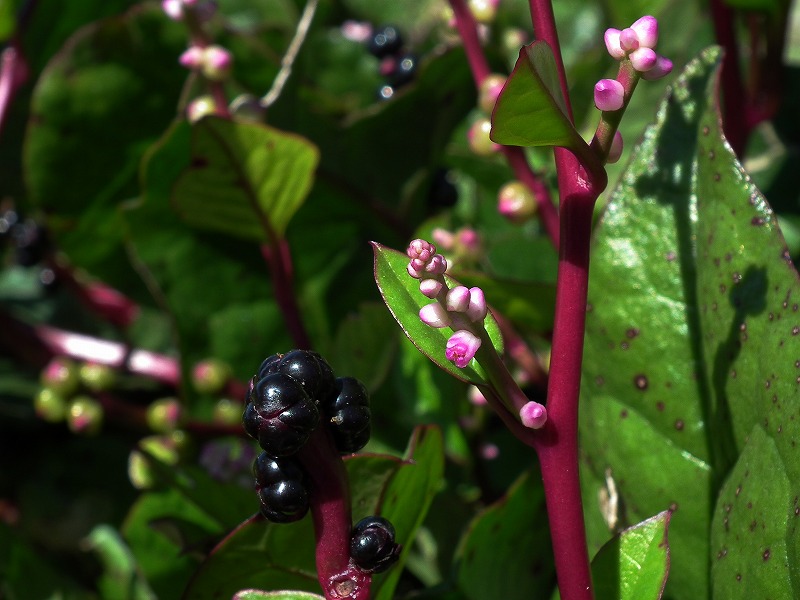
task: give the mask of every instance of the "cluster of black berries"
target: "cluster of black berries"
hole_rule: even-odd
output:
[[[317,353],[304,350],[294,350],[284,354],[277,354],[265,359],[252,379],[243,418],[245,431],[258,441],[263,451],[254,463],[255,485],[262,514],[270,521],[281,523],[293,522],[303,518],[308,511],[310,501],[306,474],[296,455],[322,421],[328,429],[338,451],[344,454],[356,452],[366,444],[370,435],[369,393],[361,382],[351,377],[336,377],[327,362]],[[351,542],[351,557],[360,568],[371,573],[387,569],[397,558],[400,547],[394,542],[395,532],[390,523],[381,517],[367,517],[354,526]]]
[[[372,36],[367,42],[368,51],[381,61],[380,72],[386,79],[386,83],[380,88],[378,93],[379,99],[385,100],[391,98],[397,89],[411,82],[415,76],[418,65],[418,59],[414,54],[403,51],[403,39],[397,28],[392,25],[384,25],[374,30]]]

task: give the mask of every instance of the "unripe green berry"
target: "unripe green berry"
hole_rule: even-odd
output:
[[[64,420],[67,412],[67,405],[63,397],[50,388],[45,387],[38,392],[34,398],[34,408],[37,415],[44,420],[50,422],[59,422]]]
[[[116,372],[113,368],[106,365],[95,363],[85,363],[80,366],[79,373],[79,378],[84,387],[94,392],[105,391],[111,389],[116,381]]]
[[[84,435],[94,435],[98,433],[102,427],[103,419],[103,409],[99,402],[88,396],[76,396],[70,404],[67,416],[67,423],[70,430],[74,433]]]
[[[148,407],[146,413],[146,420],[150,429],[159,433],[169,433],[175,431],[181,424],[183,417],[183,409],[179,401],[175,398],[162,398],[151,403]]]
[[[41,382],[43,386],[52,390],[63,398],[68,398],[74,394],[78,389],[80,381],[79,376],[79,369],[75,362],[68,358],[64,357],[56,357],[43,370],[41,376]]]
[[[530,219],[537,213],[538,208],[532,192],[526,185],[519,181],[511,181],[503,186],[500,190],[498,196],[498,212],[511,221],[516,223],[520,223]]]
[[[491,115],[500,93],[506,81],[506,77],[499,74],[491,74],[484,79],[479,89],[478,107],[487,115]]]
[[[192,372],[192,382],[195,389],[202,394],[212,395],[220,393],[223,389],[231,376],[231,367],[223,361],[211,358],[213,359],[207,359],[196,364]]]
[[[170,434],[147,436],[139,441],[139,448],[130,452],[128,463],[128,476],[133,486],[138,489],[147,489],[153,487],[156,482],[156,475],[151,463],[154,458],[165,465],[174,466],[179,462],[186,449],[187,439],[185,432],[181,431],[175,431]]]
[[[501,147],[490,139],[491,124],[488,118],[480,118],[473,123],[469,130],[467,135],[470,149],[476,154],[480,156],[490,156],[499,150]]]
[[[242,403],[226,398],[222,398],[214,405],[213,418],[213,422],[223,425],[236,425],[240,423],[242,418],[243,407]]]
[[[488,24],[492,22],[496,16],[498,0],[469,0],[469,7],[476,21],[483,24]]]
[[[209,95],[204,95],[192,100],[189,104],[186,109],[187,118],[190,123],[196,123],[204,117],[216,114],[217,110],[217,106],[214,98]]]

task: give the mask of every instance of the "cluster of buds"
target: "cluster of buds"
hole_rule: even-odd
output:
[[[469,227],[463,227],[455,231],[451,231],[443,228],[435,228],[431,234],[434,243],[449,255],[447,261],[449,269],[455,262],[470,264],[474,263],[480,259],[483,254],[483,246],[480,234],[475,230]]]
[[[610,55],[617,60],[629,59],[634,69],[639,72],[644,79],[651,80],[658,79],[670,73],[673,66],[672,61],[658,54],[654,50],[658,40],[658,22],[656,18],[651,16],[643,16],[636,21],[628,28],[621,30],[610,28],[606,30],[604,38],[607,49]]]
[[[229,75],[233,60],[231,53],[226,49],[218,45],[213,45],[202,46],[194,44],[192,45],[182,53],[179,59],[180,64],[186,68],[200,72],[203,76],[212,81],[222,81]]]
[[[445,349],[446,358],[460,368],[466,367],[474,357],[481,344],[481,339],[476,333],[476,328],[480,328],[488,312],[486,301],[482,290],[478,287],[468,288],[461,286],[450,288],[444,278],[447,262],[441,254],[437,254],[435,246],[424,240],[418,239],[411,242],[407,250],[407,254],[410,260],[407,268],[409,275],[420,281],[420,290],[426,297],[436,300],[420,309],[419,316],[423,322],[435,328],[450,327],[454,332],[447,341]]]

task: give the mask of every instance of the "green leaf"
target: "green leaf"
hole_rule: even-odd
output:
[[[484,371],[474,359],[466,368],[460,369],[445,358],[445,344],[453,332],[448,328],[435,329],[422,322],[419,318],[419,309],[432,301],[419,292],[419,281],[410,277],[406,269],[408,258],[403,254],[373,242],[375,257],[375,279],[384,301],[406,335],[418,349],[440,367],[458,379],[472,383],[486,383]],[[502,338],[496,323],[490,314],[484,323],[496,350],[502,353]],[[486,299],[491,303],[491,298]]]
[[[664,590],[670,566],[670,553],[667,532],[671,515],[670,511],[665,511],[621,532],[602,547],[592,561],[592,574],[596,600],[659,600]]]
[[[456,556],[457,571],[456,576],[459,588],[468,599],[475,600],[493,598],[515,600],[545,597],[551,589],[554,570],[542,485],[528,472],[518,479],[503,498],[483,511],[473,520],[459,546]]]
[[[185,46],[185,33],[180,25],[165,18],[158,6],[142,6],[125,14],[100,21],[78,30],[64,47],[50,62],[35,87],[25,144],[23,169],[30,199],[40,209],[48,213],[48,227],[72,262],[118,288],[128,290],[140,281],[130,266],[121,243],[123,232],[118,210],[120,203],[137,194],[137,172],[140,159],[147,148],[173,119],[184,76],[176,58]],[[63,6],[49,8],[61,16]],[[73,14],[65,18],[87,16]]]
[[[552,51],[547,43],[540,40],[522,48],[515,66],[498,99],[492,118],[491,139],[497,143],[518,146],[560,146],[574,148],[585,143],[569,119],[565,101],[560,87],[557,68]]]
[[[392,600],[398,582],[416,533],[423,522],[434,496],[440,488],[444,473],[444,453],[442,432],[436,426],[420,426],[415,431],[409,443],[405,458],[405,463],[393,476],[383,491],[377,513],[388,519],[394,526],[396,533],[396,541],[403,546],[398,563],[387,572],[374,575],[371,591],[372,598],[376,600]]]
[[[173,206],[182,219],[191,226],[261,242],[269,239],[268,231],[282,237],[289,222],[310,190],[319,156],[316,148],[304,138],[263,125],[209,117],[192,126],[190,156],[187,167],[175,181],[172,197]]]
[[[690,63],[659,107],[656,123],[646,130],[643,142],[636,149],[621,184],[615,190],[598,227],[591,271],[581,414],[581,429],[587,466],[602,480],[607,472],[616,483],[624,510],[619,513],[623,525],[639,522],[672,506],[676,509],[669,529],[674,562],[666,594],[705,598],[709,586],[707,564],[696,557],[708,555],[709,506],[713,503],[713,480],[706,428],[706,390],[699,370],[701,350],[695,280],[694,248],[693,161],[699,123],[720,53],[712,48]],[[595,548],[603,540],[594,539]]]
[[[775,13],[781,9],[785,4],[782,0],[725,0],[725,4],[726,4],[735,9],[749,11],[762,11],[771,13]]]
[[[795,417],[800,411],[800,281],[770,205],[750,180],[722,135],[718,105],[710,94],[701,123],[697,155],[697,295],[709,405],[708,431],[715,460],[722,474],[733,467],[716,506],[711,553],[714,569],[714,590],[716,597],[724,597],[723,589],[736,590],[737,594],[788,597],[800,595],[800,540],[797,535],[800,522],[800,459],[795,444],[800,435],[800,422]]]
[[[113,597],[122,600],[154,600],[156,597],[138,570],[134,557],[116,530],[107,525],[97,525],[84,540],[85,548],[97,552],[104,566],[104,572],[98,584],[104,597]]]
[[[324,597],[316,594],[298,591],[282,591],[266,592],[258,590],[243,590],[233,595],[232,600],[324,600]]]

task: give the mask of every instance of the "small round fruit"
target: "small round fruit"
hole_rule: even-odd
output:
[[[98,433],[102,427],[103,419],[103,408],[97,401],[90,397],[86,396],[76,396],[70,404],[67,416],[67,423],[69,428],[73,433],[85,435],[94,435]]]
[[[394,25],[386,25],[375,30],[372,38],[368,43],[368,51],[379,59],[396,53],[403,47],[403,40],[399,31]]]
[[[196,364],[192,372],[192,382],[195,389],[202,394],[212,395],[220,393],[231,376],[231,367],[223,361],[211,358],[202,361]]]
[[[368,442],[370,435],[370,420],[369,395],[365,387],[358,379],[351,377],[341,377],[336,379],[337,391],[337,396],[327,403],[323,403],[323,410],[330,426],[330,430],[336,446],[340,453],[353,453],[358,451]]]
[[[149,427],[152,431],[160,433],[169,433],[176,430],[180,425],[183,419],[183,409],[178,399],[172,397],[157,399],[149,405],[146,412],[146,420]]]
[[[498,212],[509,220],[515,223],[521,223],[530,219],[536,215],[538,208],[532,192],[526,185],[519,181],[511,181],[503,186],[498,193]]]
[[[468,131],[467,137],[470,149],[476,154],[480,156],[490,156],[499,151],[500,145],[495,143],[490,139],[491,123],[488,118],[480,118],[474,122]]]
[[[308,395],[299,383],[284,373],[275,373],[262,378],[256,383],[243,415],[243,424],[247,433],[258,440],[261,447],[271,456],[277,457],[291,455],[299,450],[319,423],[319,411],[315,403]]]
[[[236,425],[240,421],[242,414],[242,407],[241,403],[227,398],[223,398],[215,403],[212,418],[214,422],[223,425]]]
[[[147,489],[153,487],[157,480],[157,472],[152,463],[154,459],[168,466],[174,466],[179,462],[187,447],[187,439],[185,433],[181,431],[176,431],[169,435],[158,435],[146,436],[139,441],[139,448],[130,452],[128,463],[128,476],[133,486],[138,489]]]
[[[479,108],[487,115],[491,115],[493,111],[500,93],[506,81],[506,77],[499,74],[491,74],[484,79],[480,86],[478,104]]]
[[[64,420],[67,412],[67,404],[63,397],[50,388],[45,387],[38,392],[34,398],[34,408],[37,415],[44,420],[50,422],[59,422]]]
[[[83,363],[79,369],[79,379],[84,386],[91,391],[105,391],[111,389],[116,381],[116,372],[111,366],[95,363]]]
[[[51,389],[62,397],[67,398],[73,395],[78,389],[80,381],[79,376],[79,370],[77,364],[69,358],[63,357],[57,357],[50,361],[41,373],[41,382],[43,386]]]
[[[316,401],[323,401],[332,395],[335,389],[335,377],[331,368],[322,356],[315,352],[304,350],[292,350],[281,358],[277,366],[277,371],[290,377],[301,385],[310,398]]]
[[[290,458],[278,458],[270,457],[264,452],[259,455],[254,464],[255,486],[262,513],[268,520],[279,523],[286,523],[296,521],[304,517],[309,508],[309,497],[305,482],[305,474],[297,462]]]
[[[473,15],[476,21],[482,24],[490,24],[496,17],[498,0],[469,0],[469,8]]]
[[[384,518],[377,516],[371,516],[363,519],[356,524],[351,534],[350,551],[351,557],[358,567],[367,572],[381,572],[386,570],[399,558],[400,546],[395,543],[395,531],[391,523]]]

